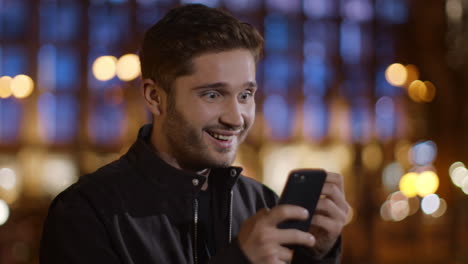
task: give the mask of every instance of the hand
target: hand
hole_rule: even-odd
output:
[[[300,245],[312,248],[315,244],[315,238],[309,233],[294,229],[281,229],[277,228],[278,224],[286,220],[305,220],[309,217],[307,210],[301,207],[293,205],[280,205],[270,209],[263,209],[259,211],[254,215],[249,218],[242,224],[238,237],[240,247],[251,263],[258,264],[268,263],[275,264],[283,263],[291,261],[292,257],[292,251],[282,245]]]
[[[323,258],[333,247],[341,233],[343,228],[346,223],[347,215],[350,207],[345,198],[344,191],[343,176],[336,173],[327,172],[327,176],[322,191],[322,196],[317,205],[311,224],[309,231],[316,238],[317,242],[315,246],[312,250],[314,255],[319,258]]]

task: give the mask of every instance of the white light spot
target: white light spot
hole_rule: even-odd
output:
[[[440,199],[438,195],[434,194],[431,194],[424,197],[421,202],[421,207],[424,213],[427,214],[431,214],[437,211],[440,205]]]
[[[10,212],[9,213],[9,208],[6,202],[2,200],[0,200],[0,225],[2,225],[8,220]]]
[[[10,190],[14,188],[17,182],[16,174],[15,173],[12,169],[8,168],[4,168],[0,169],[0,187],[1,187],[6,190]]]

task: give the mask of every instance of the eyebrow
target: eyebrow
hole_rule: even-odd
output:
[[[193,90],[208,89],[224,88],[228,86],[227,83],[223,82],[218,82],[214,83],[211,83],[199,85],[192,88]],[[257,88],[257,86],[256,82],[249,82],[251,81],[244,83],[243,86],[249,88]]]

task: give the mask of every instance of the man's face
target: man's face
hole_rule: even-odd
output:
[[[215,53],[208,53],[193,59],[194,72],[190,75],[182,76],[176,79],[172,88],[172,100],[167,110],[167,115],[163,121],[164,136],[168,142],[169,154],[183,169],[196,170],[217,167],[225,167],[231,165],[234,160],[238,146],[245,138],[254,120],[255,112],[255,106],[254,95],[256,90],[255,69],[255,63],[252,54],[245,48]]]

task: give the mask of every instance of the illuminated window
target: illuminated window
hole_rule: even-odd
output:
[[[329,117],[327,106],[321,97],[317,96],[309,96],[305,101],[303,108],[304,114],[303,125],[304,123],[304,132],[305,136],[312,139],[316,141],[320,141],[326,136],[327,132]]]
[[[40,38],[41,42],[62,42],[75,40],[79,37],[80,21],[80,6],[76,3],[72,2],[62,3],[59,5],[53,2],[47,2],[40,5]]]
[[[7,99],[0,99],[0,140],[2,144],[14,143],[19,140],[20,132],[20,126],[22,119],[22,109],[19,101],[11,97]]]
[[[283,140],[289,138],[293,129],[293,125],[294,113],[292,109],[288,104],[283,96],[277,95],[272,95],[267,97],[264,103],[263,109],[264,115],[268,125],[271,130],[271,136],[275,139]]]
[[[11,40],[20,38],[26,35],[27,29],[27,23],[31,17],[29,11],[27,1],[19,0],[13,1],[0,1],[0,37],[3,39],[7,39]]]
[[[46,142],[55,143],[67,143],[74,140],[77,134],[78,124],[78,105],[77,98],[74,96],[69,94],[61,95],[55,95],[51,93],[43,93],[38,100],[38,110],[41,127],[41,136]]]

